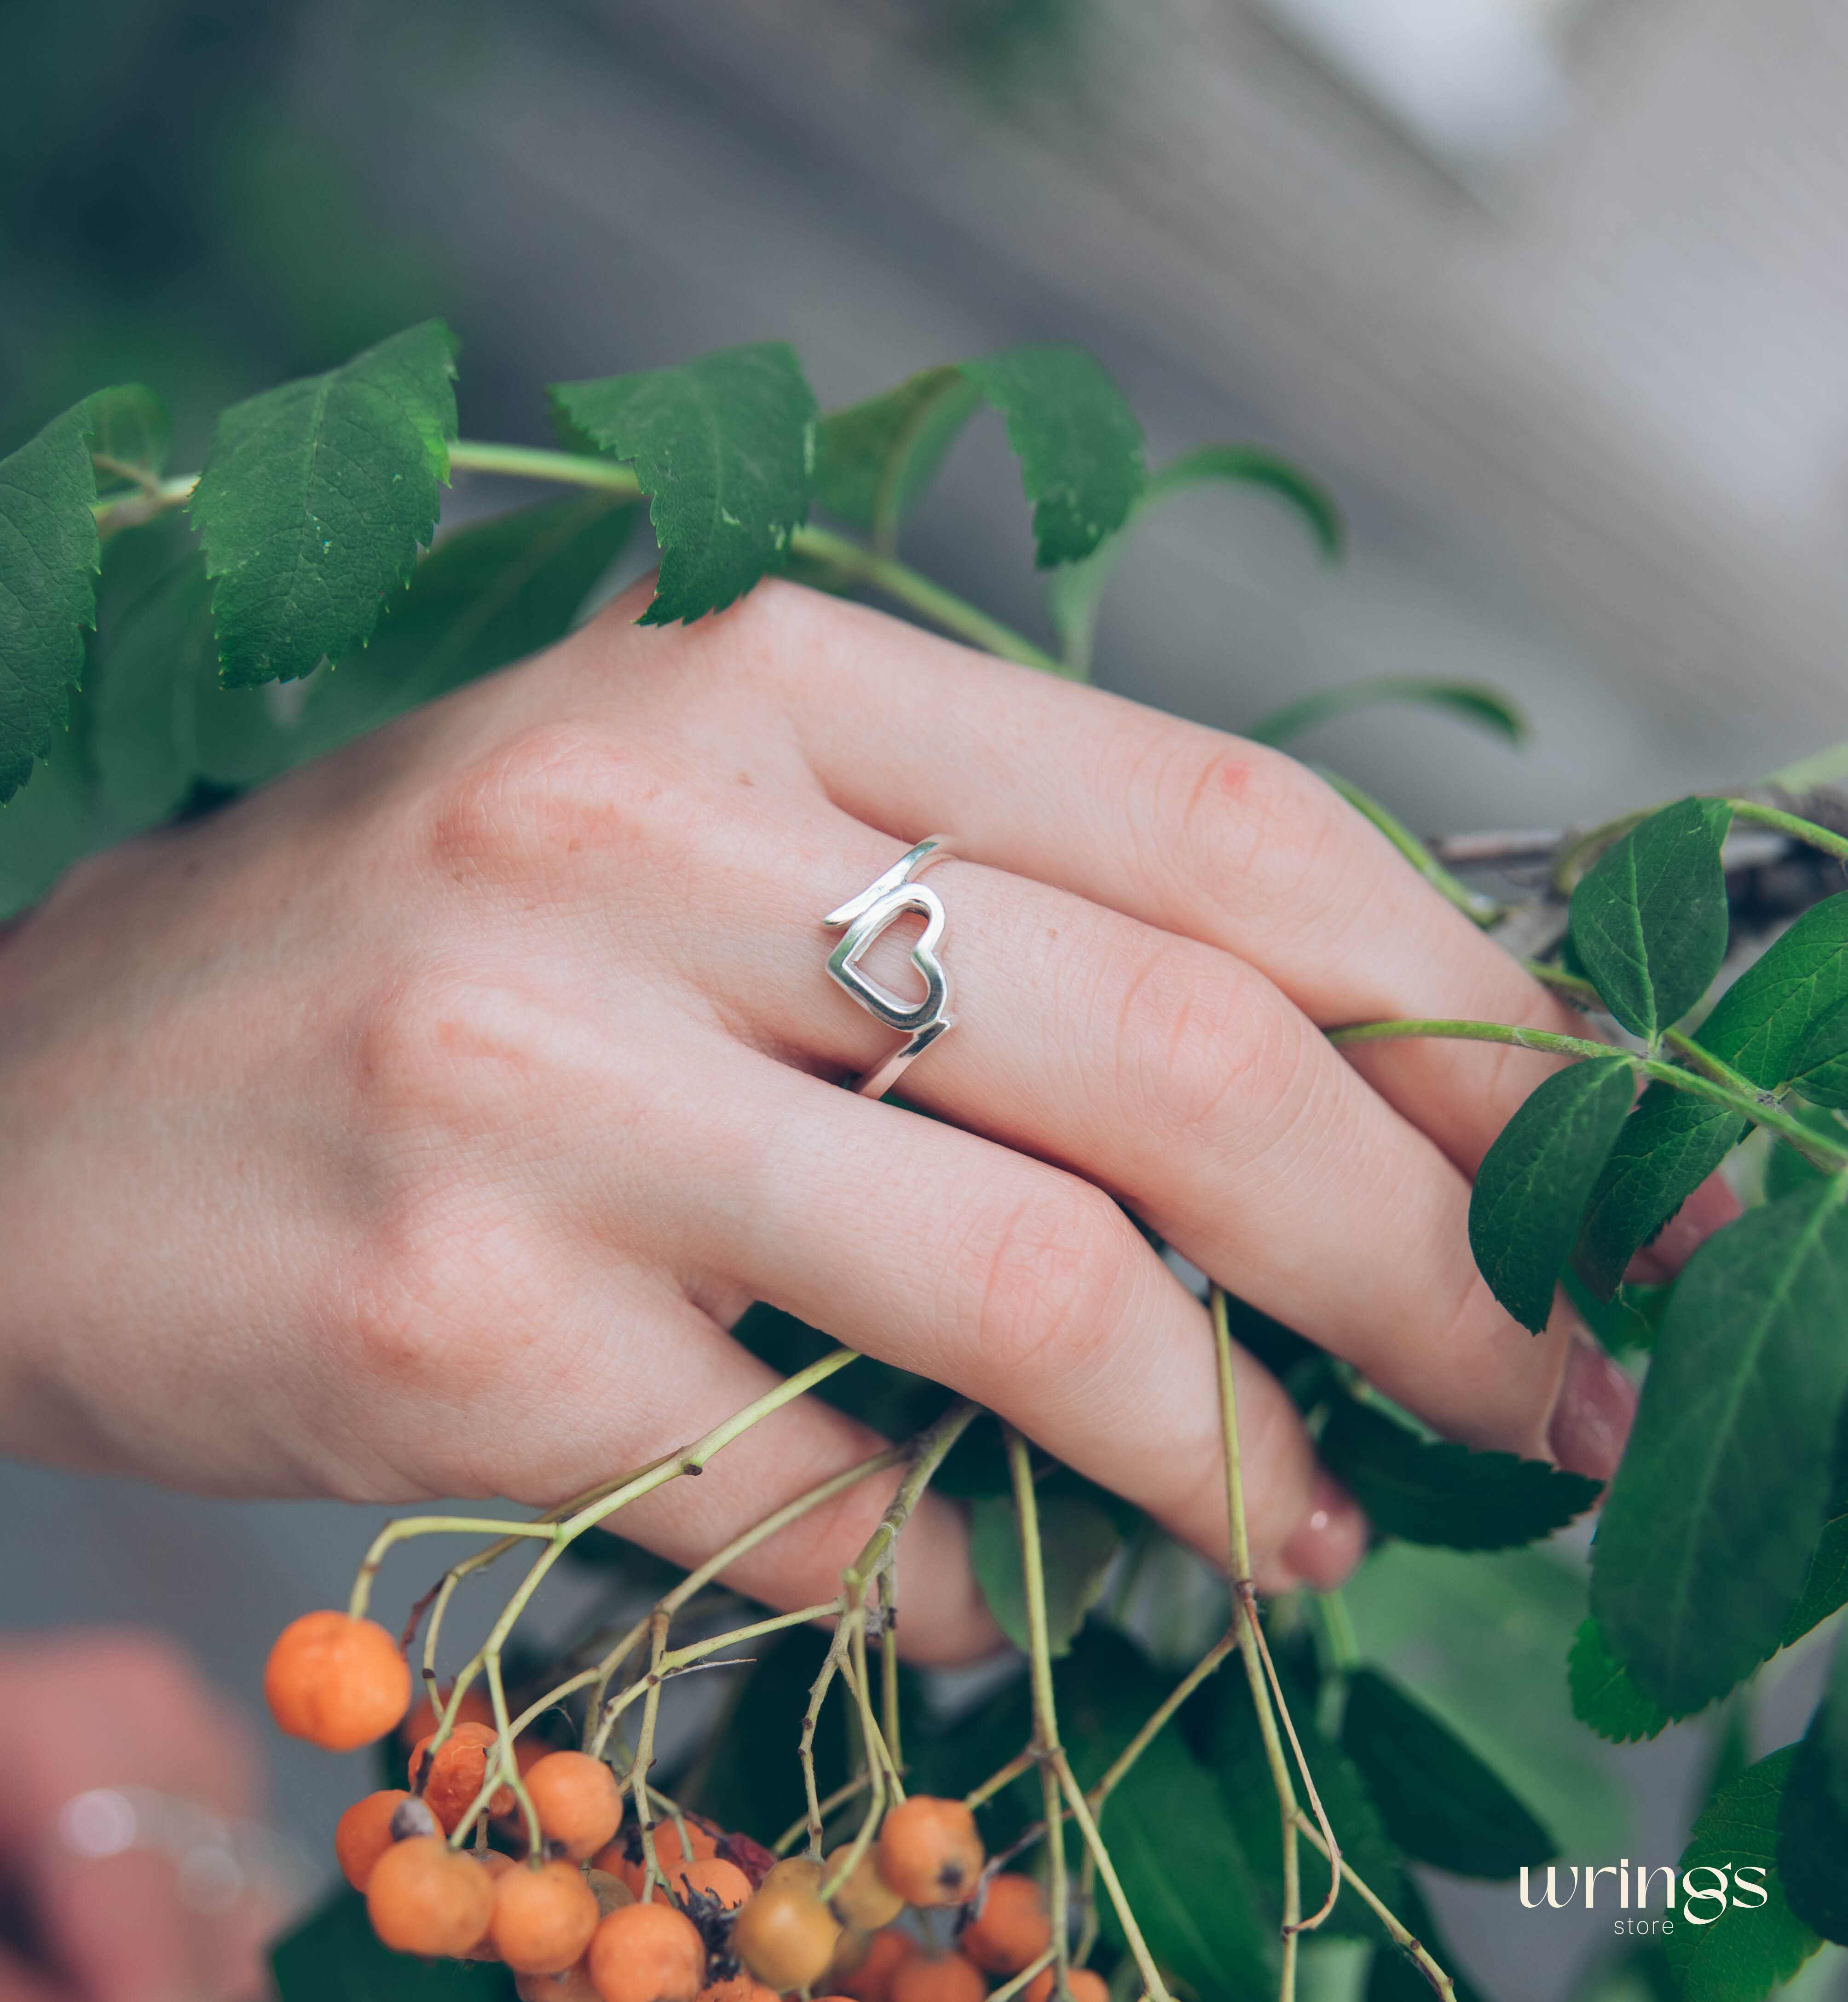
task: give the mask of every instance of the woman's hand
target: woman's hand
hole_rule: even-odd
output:
[[[161,1795],[180,1812],[235,1822],[257,1812],[259,1768],[245,1722],[169,1644],[150,1634],[99,1632],[14,1641],[0,1650],[0,1863],[5,1924],[0,1930],[0,2002],[248,2002],[267,1991],[261,1946],[277,1915],[265,1885],[227,1878],[225,1857],[249,1864],[235,1842],[221,1848],[209,1882],[195,1865],[193,1896],[185,1895],[183,1860],[150,1845],[144,1831],[115,1826],[124,1801]]]
[[[1608,1474],[1628,1425],[1629,1384],[1561,1316],[1535,1339],[1500,1310],[1474,1269],[1465,1229],[1470,1174],[1544,1062],[1506,1048],[1403,1042],[1338,1055],[1320,1029],[1377,1016],[1471,1016],[1570,1030],[1577,1020],[1417,877],[1358,814],[1288,757],[957,647],[794,587],[771,586],[690,630],[637,627],[634,595],[567,641],[230,807],[86,863],[0,950],[0,1209],[9,1248],[0,1343],[9,1449],[199,1487],[385,1499],[491,1492],[546,1504],[687,1441],[772,1380],[724,1331],[753,1298],[976,1398],[1211,1554],[1226,1550],[1212,1353],[1204,1313],[1118,1206],[1451,1436]],[[928,878],[947,905],[957,1025],[905,1074],[923,1118],[837,1088],[894,1042],[827,978],[821,917],[937,831],[959,850]],[[623,1515],[623,1532],[686,1562],[875,1444],[859,1426],[810,1400]],[[1362,1547],[1362,1519],[1324,1476],[1287,1396],[1247,1358],[1238,1388],[1260,1584],[1339,1580]],[[929,1505],[905,1540],[905,1634],[920,1658],[961,1658],[992,1641],[952,1507]],[[787,1607],[825,1599],[887,1495],[872,1483],[754,1553],[736,1582]],[[906,940],[887,933],[866,968],[903,991]]]

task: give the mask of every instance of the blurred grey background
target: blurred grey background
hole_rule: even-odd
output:
[[[1153,514],[1112,584],[1098,654],[1100,680],[1234,728],[1291,695],[1382,671],[1497,682],[1532,716],[1533,741],[1516,753],[1430,716],[1370,711],[1306,744],[1428,832],[1564,824],[1675,791],[1749,778],[1848,735],[1839,653],[1848,623],[1848,15],[1829,0],[0,0],[0,434],[9,443],[98,382],[139,376],[175,404],[180,463],[194,463],[220,405],[438,312],[462,334],[463,428],[477,437],[543,438],[542,382],[670,361],[704,347],[774,334],[794,340],[825,403],[849,401],[922,365],[1028,338],[1075,338],[1104,357],[1145,417],[1156,459],[1207,439],[1255,440],[1295,456],[1337,490],[1352,529],[1344,565],[1320,565],[1296,522],[1260,493],[1198,492]],[[208,1504],[6,1467],[0,1599],[16,1624],[143,1617],[182,1635],[253,1702],[267,1637],[292,1612],[340,1596],[374,1515],[335,1507]],[[907,553],[959,590],[1034,632],[1044,629],[1017,484],[992,424],[973,427],[911,531]],[[1501,1889],[1450,1902],[1456,1936],[1506,2002],[1564,1995],[1599,1931],[1539,1930]],[[1696,1755],[1668,1745],[1630,1759],[1637,1855],[1672,1857]],[[318,1755],[277,1748],[280,1814],[316,1854],[354,1781]]]

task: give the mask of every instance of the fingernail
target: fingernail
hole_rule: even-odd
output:
[[[1285,1543],[1280,1557],[1282,1564],[1299,1582],[1324,1591],[1344,1582],[1364,1556],[1368,1540],[1368,1520],[1354,1498],[1325,1471],[1318,1471],[1312,1491],[1309,1514]]]
[[[1607,1481],[1616,1470],[1634,1418],[1638,1393],[1628,1376],[1588,1338],[1575,1338],[1548,1429],[1547,1446],[1556,1463],[1564,1470]]]
[[[1742,1215],[1742,1205],[1728,1184],[1717,1172],[1699,1186],[1654,1240],[1632,1260],[1631,1275],[1646,1282],[1661,1282],[1675,1278],[1705,1240]]]

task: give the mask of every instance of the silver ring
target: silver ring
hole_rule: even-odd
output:
[[[854,1082],[852,1089],[859,1095],[882,1097],[910,1063],[954,1024],[948,1009],[950,981],[936,950],[944,936],[947,914],[934,891],[914,880],[928,868],[954,853],[947,837],[935,835],[918,843],[867,888],[821,919],[823,927],[844,933],[826,961],[828,973],[862,1008],[907,1040],[890,1057]],[[924,930],[910,949],[912,962],[923,978],[926,987],[922,1002],[908,1003],[859,971],[858,961],[877,937],[898,918],[913,912],[925,918]]]

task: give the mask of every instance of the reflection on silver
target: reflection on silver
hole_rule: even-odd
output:
[[[907,1039],[889,1058],[855,1082],[853,1089],[861,1096],[883,1097],[910,1062],[954,1023],[948,1010],[950,979],[936,950],[944,936],[947,915],[935,892],[913,879],[954,852],[947,837],[935,835],[918,843],[866,889],[821,920],[825,928],[844,931],[827,962],[828,974],[863,1010]],[[858,961],[877,938],[897,919],[911,912],[925,918],[923,932],[911,948],[911,960],[926,982],[923,999],[909,1003],[859,971]]]
[[[175,1866],[178,1896],[189,1908],[209,1917],[224,1917],[253,1889],[270,1890],[295,1874],[273,1831],[261,1823],[224,1819],[190,1801],[144,1786],[93,1788],[75,1796],[61,1807],[56,1820],[57,1837],[68,1853],[86,1860],[101,1860],[136,1850],[164,1854]]]

